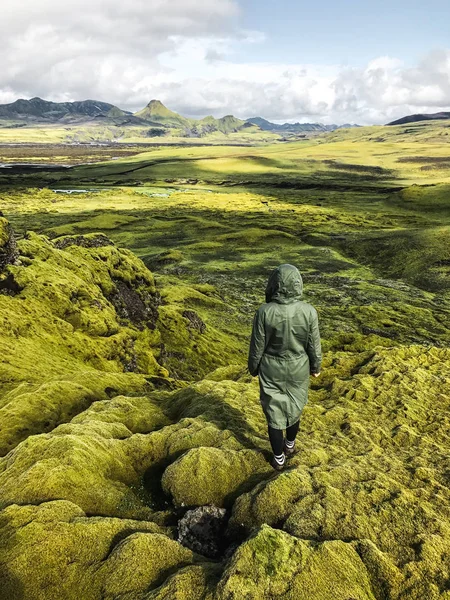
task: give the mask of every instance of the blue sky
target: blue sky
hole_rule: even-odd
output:
[[[56,101],[95,99],[109,102],[132,111],[141,109],[152,99],[159,99],[172,109],[192,117],[234,115],[243,118],[259,116],[275,121],[373,124],[386,122],[411,113],[450,110],[450,0],[335,1],[251,0],[149,0],[126,3],[120,0],[16,0],[5,4],[0,21],[0,36],[2,40],[2,68],[0,72],[0,103],[38,96]]]
[[[247,53],[244,60],[272,60],[313,63],[326,63],[335,62],[358,66],[381,55],[391,55],[411,63],[434,47],[448,47],[450,43],[450,0],[430,0],[426,1],[409,0],[321,0],[317,1],[273,0],[242,0],[240,4],[242,11],[242,23],[245,28],[258,30],[265,33],[267,41],[264,45]]]

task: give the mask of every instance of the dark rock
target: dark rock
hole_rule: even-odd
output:
[[[203,334],[206,330],[206,325],[195,311],[189,310],[184,310],[182,314],[184,318],[188,319],[189,323],[188,327],[191,329],[194,329]]]
[[[178,361],[185,361],[186,357],[184,353],[175,351],[167,350],[165,344],[161,342],[160,347],[160,353],[158,361],[161,365],[164,365],[168,359],[172,358]]]
[[[393,340],[398,338],[399,336],[398,332],[394,330],[389,331],[373,328],[366,326],[362,326],[361,330],[364,335],[374,334],[384,338],[393,339]]]
[[[14,278],[13,274],[8,274],[5,279],[0,278],[0,294],[4,295],[13,296],[17,295],[23,288],[19,286],[19,285]]]
[[[16,264],[19,259],[19,255],[13,230],[9,223],[4,218],[0,217],[0,273],[5,269],[7,265]]]
[[[188,510],[182,519],[178,522],[178,541],[185,546],[198,553],[210,558],[216,558],[224,553],[226,545],[225,541],[226,515],[226,509],[213,506],[202,506],[192,510]]]
[[[94,248],[114,245],[112,241],[104,234],[99,234],[94,236],[65,236],[59,239],[53,241],[54,246],[59,249],[64,249],[70,246],[76,245],[81,247],[88,248]]]
[[[147,325],[151,329],[155,329],[158,316],[158,307],[161,302],[159,294],[152,294],[144,287],[143,282],[137,281],[132,285],[121,280],[114,280],[116,288],[114,292],[108,298],[115,308],[117,313],[121,318],[126,319],[139,326]]]

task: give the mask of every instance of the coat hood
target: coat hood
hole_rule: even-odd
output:
[[[300,300],[303,292],[303,281],[300,273],[295,266],[288,264],[282,264],[272,271],[269,277],[266,289],[266,303],[273,301],[284,304],[288,304]]]

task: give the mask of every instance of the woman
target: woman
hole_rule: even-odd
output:
[[[295,454],[295,440],[299,427],[299,420],[307,399],[310,374],[318,378],[320,374],[322,356],[317,312],[313,306],[301,300],[303,289],[303,281],[297,268],[289,264],[282,264],[271,273],[266,290],[266,303],[260,306],[254,317],[248,362],[248,367],[252,376],[259,376],[261,404],[268,423],[269,438],[274,455],[271,460],[272,467],[277,470],[283,470],[287,457]],[[286,439],[282,436],[285,428]]]

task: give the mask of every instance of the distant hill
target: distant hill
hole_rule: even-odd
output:
[[[109,120],[115,124],[142,124],[141,120],[137,119],[129,112],[123,110],[112,104],[93,100],[89,100],[69,102],[55,102],[43,100],[37,96],[29,100],[23,99],[19,99],[12,103],[0,105],[0,119],[49,123],[83,121],[101,118]]]
[[[172,111],[166,107],[158,100],[151,100],[145,108],[135,113],[134,116],[144,120],[149,121],[170,127],[189,126],[190,122],[187,118],[183,117],[177,113]]]
[[[419,114],[409,115],[389,123],[386,125],[399,125],[422,121],[433,120],[441,120],[450,119],[450,112],[438,112],[440,113],[428,114]]]
[[[145,108],[135,113],[134,116],[144,120],[150,120],[154,123],[162,125],[169,128],[183,129],[185,135],[189,137],[198,137],[219,131],[225,134],[234,133],[249,125],[246,122],[230,115],[217,119],[211,116],[208,116],[202,119],[189,119],[169,109],[159,100],[151,100]]]
[[[36,97],[29,100],[19,99],[12,103],[8,104],[0,105],[0,118],[17,119],[33,117],[36,119],[56,120],[72,115],[94,117],[99,115],[124,116],[128,114],[112,104],[90,100],[71,102],[52,102]]]
[[[218,119],[216,119],[210,115],[198,121],[198,126],[202,131],[207,132],[219,131],[225,134],[234,133],[248,126],[247,122],[230,115],[228,115]]]
[[[319,123],[289,123],[279,124],[273,123],[261,117],[255,117],[253,118],[247,119],[247,122],[256,125],[265,131],[280,132],[289,132],[294,133],[318,131],[327,132],[342,128],[358,127],[358,125],[350,124],[346,124],[338,126],[334,124],[326,125]]]

